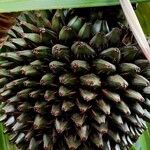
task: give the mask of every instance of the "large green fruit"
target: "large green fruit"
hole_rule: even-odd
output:
[[[3,47],[3,51],[0,55],[1,62],[0,67],[0,100],[2,101],[3,107],[1,111],[2,115],[0,120],[3,121],[6,128],[5,132],[10,134],[10,141],[16,144],[22,150],[96,150],[100,149],[105,150],[127,150],[137,139],[142,132],[146,129],[145,120],[150,122],[150,88],[149,84],[150,72],[150,65],[141,52],[129,28],[125,26],[125,19],[118,7],[102,7],[98,8],[74,9],[60,10],[25,12],[17,19],[17,24],[13,27],[9,33],[9,38]]]

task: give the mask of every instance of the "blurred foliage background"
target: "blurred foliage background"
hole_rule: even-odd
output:
[[[139,19],[141,25],[143,29],[145,34],[150,37],[150,2],[146,2],[138,4],[137,8],[136,13]],[[131,149],[132,150],[150,150],[150,123],[147,123],[147,127],[148,127],[147,129],[141,136],[137,142]],[[0,124],[0,150],[17,150],[15,146],[9,144],[8,137],[8,136],[3,133],[6,130],[2,128],[4,127],[2,126],[4,125]]]
[[[138,4],[138,6],[136,12],[136,13],[138,17],[142,27],[144,31],[147,36],[150,36],[150,2],[146,2]]]

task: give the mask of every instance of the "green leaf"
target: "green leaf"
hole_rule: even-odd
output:
[[[119,3],[119,0],[85,0],[0,0],[0,12],[11,12],[20,11],[31,10],[48,9],[65,8],[72,8],[83,7],[87,7],[102,6],[115,5]],[[132,0],[132,2],[139,2],[148,1],[150,0]]]
[[[145,34],[148,36],[150,36],[150,2],[146,3],[142,3],[138,5],[136,12],[137,15],[141,25],[143,29]]]
[[[5,136],[3,132],[4,128],[3,130],[3,125],[4,124],[0,123],[0,150],[17,150],[15,146],[14,146],[9,143],[8,137],[6,134]]]
[[[150,123],[147,123],[147,127],[148,127],[146,131],[142,134],[137,142],[134,147],[135,148],[129,149],[132,150],[149,150],[149,146],[150,136]]]
[[[149,150],[150,134],[148,131],[148,130],[144,132],[143,135],[141,135],[140,139],[139,137],[140,149],[143,150]]]
[[[138,150],[134,147],[136,146],[131,146],[133,147],[129,150]]]
[[[150,135],[150,123],[147,123],[147,125],[148,129],[147,129]]]
[[[8,145],[6,144],[6,140],[4,135],[3,132],[3,127],[1,123],[0,125],[0,137],[1,149],[4,150],[8,150]]]

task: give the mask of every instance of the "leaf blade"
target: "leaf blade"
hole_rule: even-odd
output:
[[[13,12],[20,11],[31,10],[48,9],[52,9],[67,8],[71,8],[88,7],[93,7],[102,6],[115,5],[119,4],[119,1],[117,0],[83,0],[41,0],[43,1],[39,0],[0,0],[0,13],[3,12]],[[132,0],[132,2],[140,2],[147,1],[149,0]]]

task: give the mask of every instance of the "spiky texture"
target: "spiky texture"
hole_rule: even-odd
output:
[[[1,121],[3,121],[6,127],[6,132],[11,135],[10,141],[16,144],[21,150],[96,150],[100,149],[107,150],[126,150],[133,144],[146,127],[144,121],[150,121],[150,102],[149,98],[150,92],[149,80],[150,74],[150,65],[141,52],[128,28],[122,25],[118,25],[120,13],[110,13],[119,10],[115,7],[111,8],[76,9],[64,10],[42,11],[30,12],[24,13],[18,18],[18,22],[9,33],[10,37],[3,48],[6,52],[1,53],[0,57],[3,62],[0,66],[0,98],[3,103]]]

